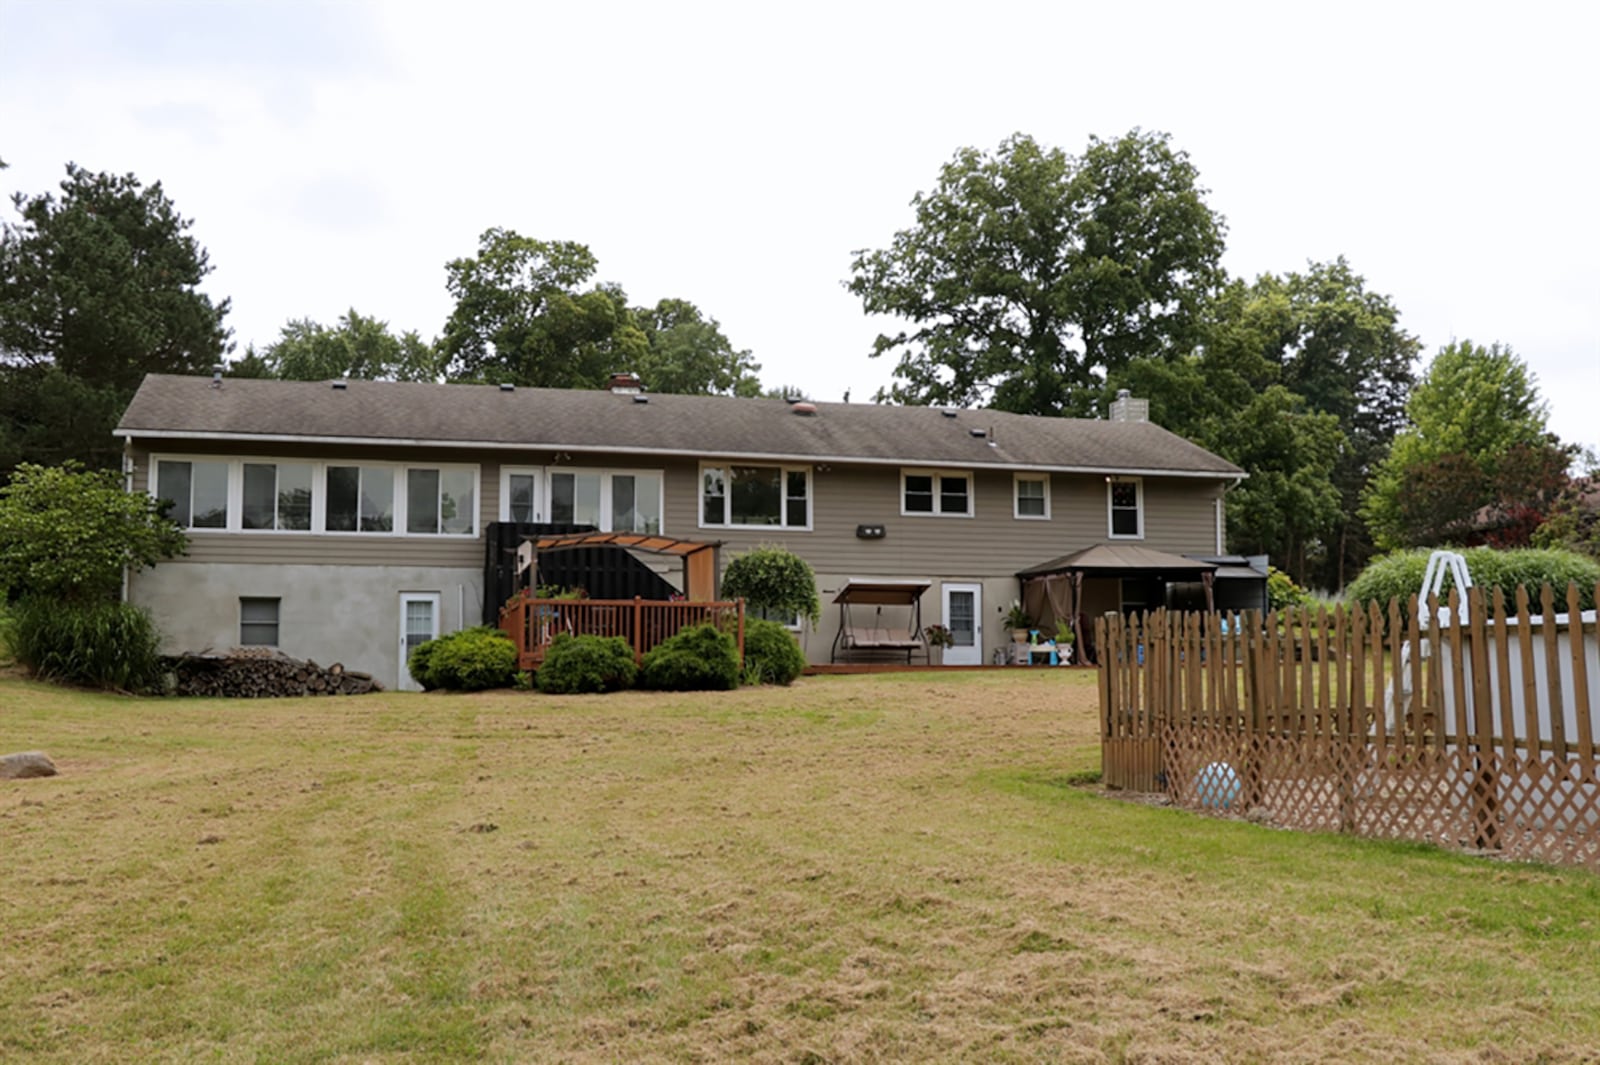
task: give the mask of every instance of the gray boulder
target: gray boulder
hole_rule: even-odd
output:
[[[39,751],[31,751],[10,754],[0,757],[0,779],[18,779],[55,776],[58,771],[51,759],[44,753]]]

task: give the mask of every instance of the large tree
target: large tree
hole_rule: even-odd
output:
[[[717,319],[706,317],[693,303],[679,299],[663,299],[653,308],[635,308],[633,314],[649,346],[635,369],[647,389],[663,393],[729,395],[752,397],[761,395],[761,383],[756,375],[760,368],[748,350],[737,350],[723,333]]]
[[[360,314],[352,308],[332,327],[307,319],[290,320],[281,330],[280,338],[256,357],[252,351],[246,358],[245,377],[255,372],[247,360],[258,357],[264,363],[265,375],[290,380],[328,380],[339,377],[379,380],[434,381],[440,377],[436,348],[413,330],[396,337],[385,322]]]
[[[1549,502],[1562,486],[1570,453],[1546,433],[1547,411],[1530,371],[1510,347],[1495,343],[1486,348],[1464,339],[1441,348],[1411,395],[1405,410],[1411,424],[1399,433],[1362,494],[1361,509],[1382,548],[1463,542],[1482,519],[1481,508],[1500,508],[1505,518],[1520,510],[1536,510]]]
[[[12,197],[21,220],[0,227],[0,387],[7,417],[0,425],[0,452],[9,466],[31,458],[52,463],[75,457],[100,466],[116,462],[110,433],[122,408],[146,372],[202,373],[223,358],[229,331],[222,325],[230,301],[215,302],[198,287],[211,269],[207,255],[157,181],[146,189],[134,175],[95,174],[70,163],[59,193]],[[75,418],[65,421],[50,411],[73,410]]]
[[[587,246],[574,242],[537,240],[495,227],[481,235],[478,257],[457,259],[447,264],[448,288],[457,303],[446,324],[440,347],[452,380],[564,388],[602,387],[610,373],[631,369],[645,358],[649,347],[618,285],[592,282],[598,262]]]
[[[1221,277],[1224,223],[1206,204],[1195,166],[1165,136],[1135,131],[1109,142],[1094,137],[1084,155],[1076,158],[1018,133],[991,155],[968,147],[943,167],[935,189],[914,196],[915,224],[895,234],[888,249],[856,252],[848,288],[862,300],[865,311],[906,318],[909,328],[877,337],[872,355],[895,355],[897,383],[878,398],[920,404],[987,405],[1024,414],[1085,414],[1095,409],[1106,374],[1137,358],[1188,352],[1200,339],[1200,311]]]

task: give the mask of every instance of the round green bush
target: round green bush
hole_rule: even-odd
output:
[[[407,664],[412,677],[426,689],[473,691],[510,686],[514,683],[517,663],[517,651],[509,636],[497,628],[480,626],[458,631],[420,645],[411,652]]]
[[[737,646],[733,637],[709,623],[680,631],[645,654],[639,680],[644,687],[662,690],[730,690],[739,686],[740,666]]]
[[[536,681],[539,691],[551,694],[572,694],[605,692],[630,688],[635,682],[637,670],[632,649],[623,637],[602,637],[594,635],[573,636],[567,633],[560,633],[555,637],[537,674]]]
[[[779,546],[763,544],[729,561],[722,578],[721,593],[725,598],[744,598],[751,608],[768,611],[779,616],[797,616],[810,621],[814,627],[820,619],[820,604],[813,569],[802,558]]]
[[[805,656],[794,636],[785,626],[775,622],[758,619],[747,619],[744,643],[744,668],[746,677],[759,676],[761,683],[788,685],[801,674],[806,665]]]
[[[148,612],[123,602],[68,602],[52,597],[32,596],[15,603],[7,620],[6,640],[15,659],[41,679],[99,688],[138,692],[155,690],[160,679],[159,633]]]
[[[425,690],[432,690],[441,686],[433,679],[432,664],[432,655],[441,640],[435,639],[424,642],[413,648],[407,658],[407,670],[412,678]]]
[[[1565,594],[1569,582],[1578,584],[1582,609],[1593,609],[1595,584],[1600,580],[1600,563],[1574,552],[1560,549],[1501,550],[1478,546],[1462,552],[1474,584],[1488,594],[1490,589],[1500,588],[1510,610],[1518,586],[1526,587],[1531,601],[1537,605],[1542,584],[1553,584],[1561,612],[1565,610]],[[1394,552],[1376,559],[1350,584],[1347,595],[1350,602],[1363,606],[1374,601],[1385,614],[1391,598],[1399,601],[1402,621],[1408,620],[1407,600],[1420,590],[1430,553],[1427,549]],[[1447,579],[1442,592],[1446,597],[1453,583]]]

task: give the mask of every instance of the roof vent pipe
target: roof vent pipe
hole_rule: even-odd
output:
[[[222,364],[214,364],[212,368],[212,375],[211,388],[218,389],[222,386],[223,372],[224,368]]]
[[[507,393],[515,391],[515,384],[508,382],[503,382],[499,384],[499,390]]]

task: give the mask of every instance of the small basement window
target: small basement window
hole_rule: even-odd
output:
[[[240,597],[240,637],[239,642],[241,646],[277,646],[279,641],[280,599],[275,597]]]

